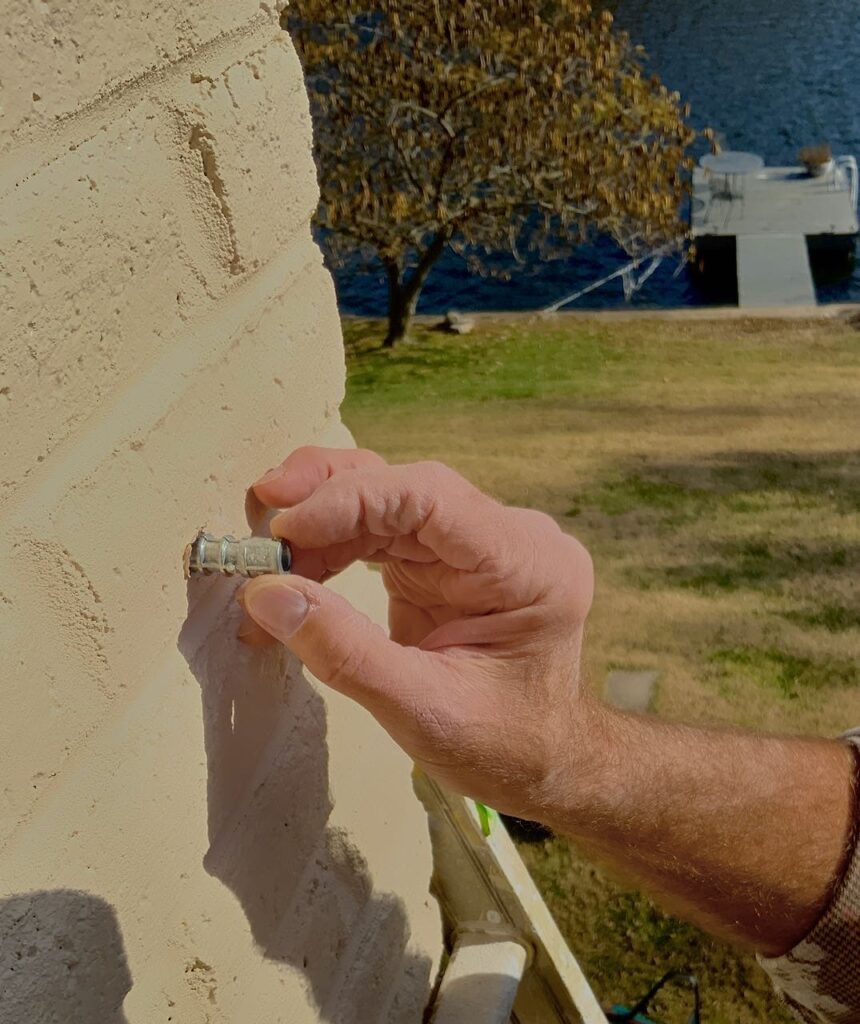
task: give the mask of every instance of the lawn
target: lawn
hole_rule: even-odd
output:
[[[599,689],[611,668],[654,668],[661,673],[653,710],[664,717],[832,736],[860,720],[860,331],[843,321],[528,319],[481,319],[474,335],[452,338],[419,325],[412,344],[381,351],[379,323],[346,321],[349,378],[344,416],[359,442],[398,462],[433,457],[447,462],[505,502],[542,509],[585,542],[596,559],[598,589],[588,635],[587,667],[590,683]],[[553,840],[522,851],[556,918],[603,1000],[634,996],[670,966],[689,966],[700,976],[708,1024],[786,1020],[754,962],[663,914],[577,857],[564,840]],[[685,1020],[679,998],[662,1003],[668,1021]]]

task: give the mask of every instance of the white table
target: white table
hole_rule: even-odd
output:
[[[765,164],[763,157],[753,153],[742,151],[726,151],[719,154],[709,154],[701,158],[700,164],[713,178],[722,178],[722,188],[714,191],[726,198],[732,198],[743,195],[743,183],[746,176],[764,168]]]

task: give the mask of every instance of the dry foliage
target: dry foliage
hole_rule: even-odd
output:
[[[339,0],[298,0],[283,16],[304,63],[315,115],[316,149],[322,192],[319,219],[334,258],[359,251],[382,262],[389,280],[389,345],[403,336],[428,273],[447,246],[463,256],[471,268],[486,269],[483,257],[494,251],[537,252],[546,257],[566,255],[593,231],[608,234],[635,255],[680,239],[684,231],[679,216],[687,148],[693,139],[678,95],[641,71],[641,50],[614,28],[610,12],[594,13],[584,0],[494,0],[375,0],[364,4]]]

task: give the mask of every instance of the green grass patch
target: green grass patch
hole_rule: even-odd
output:
[[[440,458],[507,503],[545,510],[583,540],[594,556],[598,584],[586,644],[588,677],[599,690],[613,665],[652,666],[660,670],[654,710],[675,719],[833,736],[860,722],[860,685],[852,634],[860,616],[860,453],[853,444],[860,401],[860,333],[840,322],[732,320],[666,322],[645,317],[621,321],[563,317],[478,319],[475,333],[465,338],[438,334],[419,324],[413,344],[382,351],[380,323],[347,321],[348,387],[343,416],[359,442],[398,462]],[[631,1001],[670,967],[687,967],[699,975],[707,1024],[755,1024],[791,1020],[752,958],[659,911],[646,897],[627,892],[577,855],[562,838],[522,850],[542,892],[602,1002]],[[690,1011],[681,993],[668,993],[657,1014],[660,1020],[683,1021]]]
[[[731,494],[738,510],[742,510],[746,501],[751,509],[760,508],[763,502],[778,501],[798,507],[809,507],[823,501],[833,505],[838,511],[850,513],[860,509],[860,451],[846,450],[809,453],[805,455],[781,451],[749,452],[726,464],[714,466],[713,472],[715,483],[723,493]]]
[[[853,629],[860,629],[860,606],[849,607],[845,605],[824,603],[819,606],[806,609],[783,611],[783,617],[790,621],[806,626],[824,629],[832,633],[838,633]]]
[[[386,408],[409,405],[480,403],[603,393],[636,379],[645,354],[634,346],[617,346],[602,329],[582,328],[573,344],[567,332],[550,328],[521,335],[502,329],[486,334],[459,338],[455,340],[419,325],[412,332],[413,340],[388,351],[380,348],[364,325],[347,323],[345,331],[349,357],[346,414],[377,404],[383,395]]]
[[[594,505],[606,515],[617,516],[643,510],[656,511],[663,514],[663,519],[673,521],[697,514],[710,497],[705,491],[674,482],[647,477],[637,474],[619,480],[607,483],[594,496]]]
[[[680,463],[660,460],[641,466],[621,476],[605,479],[596,487],[578,492],[565,515],[573,518],[589,508],[609,517],[635,516],[647,518],[655,530],[664,530],[695,521],[712,525],[714,535],[721,533],[721,524],[731,523],[755,529],[759,522],[778,513],[788,516],[825,509],[831,514],[853,514],[859,496],[860,460],[844,455],[786,459],[782,453],[771,453],[776,469],[762,453],[743,453],[727,466],[721,459]],[[837,545],[825,551],[820,544],[807,551],[800,545],[793,550],[780,536],[772,544],[768,539],[727,542],[717,554],[717,564],[676,566],[667,574],[681,585],[699,589],[731,590],[805,570],[819,559],[823,569],[848,566],[856,554]],[[787,486],[790,474],[796,474],[797,487]]]
[[[742,675],[745,679],[761,687],[774,689],[785,699],[797,699],[804,692],[860,685],[860,666],[851,661],[826,657],[818,659],[798,655],[776,648],[763,648],[741,645],[717,649],[710,654],[711,662],[722,667],[725,672]]]
[[[780,592],[784,585],[814,575],[853,568],[860,560],[860,552],[856,547],[826,542],[803,542],[771,538],[767,540],[748,540],[719,542],[713,545],[715,557],[703,561],[670,566],[664,570],[665,579],[673,584],[707,594],[715,591],[732,592],[744,589],[759,591]]]

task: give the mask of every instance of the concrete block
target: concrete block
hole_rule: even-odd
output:
[[[235,582],[218,578],[187,584],[180,571],[181,549],[202,524],[220,532],[242,532],[247,484],[299,444],[352,444],[337,415],[344,385],[344,361],[334,291],[307,223],[317,200],[306,99],[295,54],[277,27],[277,4],[157,0],[144,11],[11,0],[1,34],[0,305],[6,329],[0,348],[0,431],[6,442],[0,491],[0,641],[7,652],[0,757],[0,1020],[212,1024],[247,1021],[418,1021],[442,949],[438,909],[428,895],[431,859],[425,816],[412,791],[409,761],[364,710],[320,686],[281,648],[249,650],[238,643]],[[356,605],[383,621],[386,599],[377,575],[356,568],[336,583]]]
[[[208,80],[188,89],[208,94],[199,110],[184,109],[182,130],[160,106],[150,101],[42,169],[0,200],[0,303],[7,329],[0,355],[0,428],[23,441],[9,452],[0,482],[0,504],[97,406],[168,346],[183,344],[191,322],[237,281],[230,276],[250,271],[286,250],[301,225],[304,238],[318,192],[310,154],[310,124],[297,61],[289,45],[276,45],[227,69],[215,84]],[[276,128],[265,123],[264,114],[279,96],[286,115]],[[241,110],[234,107],[231,95],[242,98]]]
[[[219,238],[220,263],[230,275],[252,272],[271,259],[311,216],[318,201],[316,171],[307,157],[313,139],[308,101],[301,79],[298,59],[286,36],[227,65],[219,74],[192,77],[192,82],[176,92],[178,121],[190,200],[211,236]],[[272,109],[280,111],[277,120],[269,116]],[[265,216],[260,216],[260,201],[265,203]]]
[[[188,317],[199,310],[207,295],[199,270],[184,244],[183,216],[186,199],[165,147],[173,141],[158,126],[158,108],[145,103],[127,120],[113,126],[47,166],[0,200],[0,304],[6,329],[0,345],[0,375],[3,390],[0,423],[4,436],[17,439],[4,459],[1,503],[100,404],[168,345],[176,344]]]
[[[40,482],[5,520],[10,547],[0,562],[4,580],[15,581],[20,564],[28,567],[28,585],[8,590],[8,600],[0,605],[0,624],[18,665],[7,680],[9,700],[20,701],[21,714],[0,719],[0,777],[15,815],[24,814],[74,750],[123,694],[141,684],[155,655],[176,641],[176,622],[186,614],[189,594],[179,566],[182,549],[201,524],[223,532],[242,532],[245,488],[290,448],[325,429],[342,389],[343,366],[330,279],[320,272],[320,255],[310,241],[296,247],[293,272],[281,265],[281,289],[262,310],[256,296],[233,331],[219,338],[206,331],[169,351],[79,438],[76,457],[45,462]],[[141,618],[140,592],[159,596]],[[321,349],[317,328],[327,328],[334,343]],[[294,312],[301,298],[304,322]]]
[[[191,1021],[239,1021],[253,1004],[255,1019],[301,1021],[385,1021],[392,1002],[411,993],[415,1002],[426,1000],[435,960],[432,945],[440,939],[438,916],[426,890],[431,865],[426,825],[412,794],[406,759],[365,712],[353,704],[328,705],[329,694],[305,678],[279,649],[247,650],[234,639],[238,611],[223,579],[191,615],[178,644],[148,664],[148,682],[127,698],[79,750],[28,823],[0,852],[0,874],[8,897],[5,918],[29,902],[40,913],[42,906],[30,883],[36,877],[48,897],[46,927],[52,940],[62,933],[62,908],[78,893],[87,916],[100,920],[98,959],[82,930],[75,953],[92,961],[90,986],[64,990],[63,1019],[84,1024],[96,998],[88,989],[98,984],[108,996],[122,996],[124,960],[133,985],[125,1000],[126,1020],[143,1023],[164,1014]],[[368,799],[358,808],[347,805],[351,790],[332,758],[327,722],[352,738],[352,774],[361,773]],[[355,569],[338,584],[347,597],[360,597],[374,614],[385,606],[380,581],[365,569]],[[415,882],[396,893],[386,887],[388,862],[403,860],[406,850]],[[49,1006],[52,990],[38,987],[43,971],[25,962],[25,985],[37,1008]],[[380,804],[400,820],[407,844],[381,827]],[[376,839],[362,844],[346,823],[361,813]],[[216,659],[197,660],[214,633]]]
[[[253,0],[156,0],[140,10],[132,10],[118,1],[94,4],[73,0],[66,4],[54,4],[39,0],[10,0],[4,6],[3,30],[0,34],[0,66],[4,67],[2,102],[0,106],[0,139],[10,146],[13,133],[29,129],[48,128],[105,93],[148,72],[152,74],[178,60],[189,57],[220,36],[272,20],[272,15]]]

